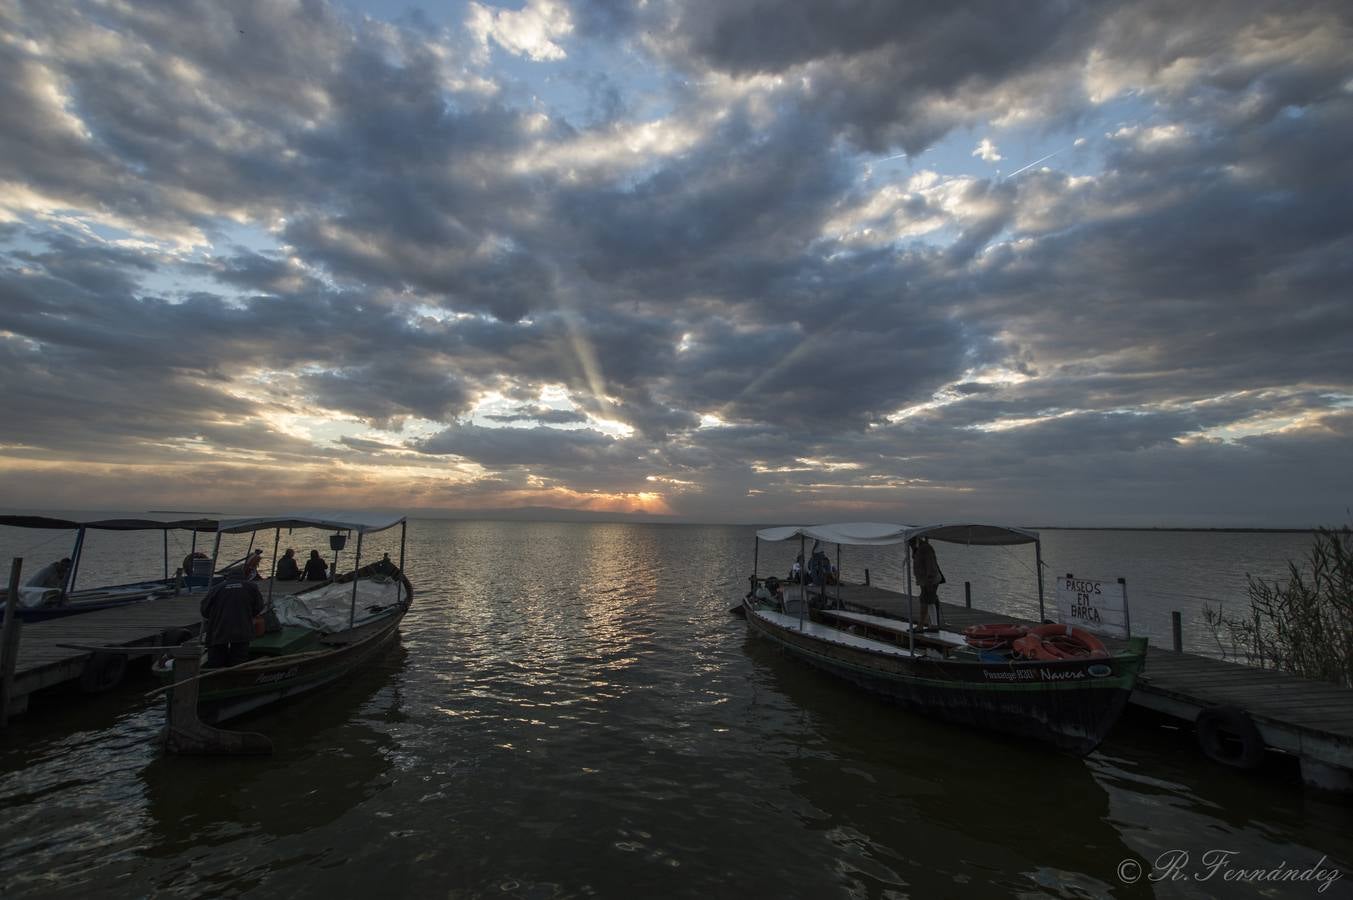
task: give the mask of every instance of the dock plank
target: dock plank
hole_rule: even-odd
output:
[[[156,598],[122,607],[85,613],[39,622],[23,623],[10,695],[21,708],[33,692],[67,681],[79,679],[91,652],[58,646],[62,644],[86,644],[100,646],[159,645],[164,634],[185,630],[196,633],[200,630],[200,593]]]

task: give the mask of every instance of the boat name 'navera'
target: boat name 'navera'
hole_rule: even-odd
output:
[[[299,667],[294,666],[282,672],[275,672],[262,674],[255,681],[256,684],[263,684],[285,680],[293,677],[298,674]]]
[[[1033,680],[1048,681],[1076,680],[1087,677],[1087,672],[1083,669],[1060,671],[1056,671],[1045,668],[1034,669],[1030,668],[994,670],[983,670],[984,677],[988,680],[1013,681]]]

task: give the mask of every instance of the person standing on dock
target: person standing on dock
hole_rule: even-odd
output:
[[[914,537],[909,540],[912,556],[912,566],[915,577],[920,588],[920,611],[919,624],[922,629],[929,626],[929,607],[933,604],[936,608],[936,616],[938,621],[939,613],[938,585],[945,583],[945,578],[938,564],[936,555],[928,540]]]
[[[236,665],[247,660],[249,644],[254,635],[254,618],[262,614],[265,603],[259,588],[242,573],[237,572],[212,587],[202,601],[200,610],[204,623],[204,634],[208,649],[207,668],[216,668]]]

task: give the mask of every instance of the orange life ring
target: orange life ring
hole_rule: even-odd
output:
[[[1099,638],[1086,630],[1063,624],[1050,623],[1031,628],[1025,636],[1013,644],[1013,648],[1027,658],[1043,660],[1052,660],[1078,658],[1106,658],[1111,654]]]
[[[980,624],[967,627],[963,632],[965,641],[968,645],[981,649],[995,649],[1005,646],[1015,639],[1022,638],[1029,630],[1027,626],[1011,623],[1000,623],[996,624]]]

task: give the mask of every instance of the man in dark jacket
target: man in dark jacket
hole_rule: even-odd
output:
[[[919,627],[926,628],[929,624],[929,605],[935,605],[938,619],[939,613],[938,585],[945,583],[945,578],[938,564],[935,552],[928,540],[912,537],[909,542],[912,554],[912,566],[914,575],[920,588],[920,608]]]
[[[211,668],[237,665],[247,660],[249,644],[254,634],[253,619],[264,611],[264,600],[259,589],[253,582],[246,580],[242,573],[236,573],[211,588],[201,603],[200,611],[204,621],[204,639],[208,647],[207,667]]]

